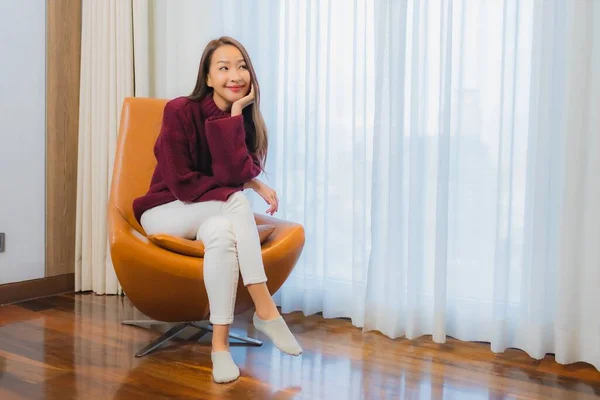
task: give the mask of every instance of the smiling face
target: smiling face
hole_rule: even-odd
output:
[[[214,51],[211,59],[206,81],[207,85],[213,89],[213,98],[217,106],[223,110],[230,110],[232,104],[245,96],[250,92],[251,84],[251,75],[245,60],[242,54],[238,48],[232,45],[226,45],[218,48]]]

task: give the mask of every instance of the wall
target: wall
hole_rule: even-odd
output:
[[[5,253],[0,253],[0,305],[74,290],[74,258],[76,206],[79,81],[81,34],[81,0],[22,0],[18,1],[0,1],[0,122],[0,231],[7,233],[7,248]]]
[[[6,232],[6,251],[0,254],[0,284],[45,277],[45,153],[46,31],[46,0],[20,0],[16,1],[0,1],[0,52],[2,56],[0,66],[0,232]]]

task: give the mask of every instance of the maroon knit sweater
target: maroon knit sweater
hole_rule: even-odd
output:
[[[168,102],[164,110],[161,131],[153,148],[157,163],[148,191],[145,195],[135,199],[133,203],[134,216],[139,222],[144,211],[159,205],[176,200],[189,203],[213,200],[225,201],[233,193],[243,189],[243,184],[259,175],[261,171],[258,160],[248,148],[253,139],[247,137],[242,115],[232,117],[229,113],[221,111],[213,101],[211,95],[199,102],[192,101],[185,97],[179,97]]]

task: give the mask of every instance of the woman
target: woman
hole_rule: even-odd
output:
[[[190,96],[177,98],[167,103],[164,110],[161,131],[154,148],[157,163],[148,193],[134,201],[134,210],[136,217],[148,235],[161,233],[202,240],[205,246],[204,275],[210,306],[210,320],[214,327],[212,345],[213,379],[220,384],[238,379],[239,371],[229,352],[229,327],[233,320],[236,291],[240,272],[256,308],[253,320],[256,329],[267,335],[281,351],[298,356],[302,350],[279,313],[267,288],[259,238],[253,212],[242,189],[254,189],[269,205],[268,214],[273,215],[278,209],[278,199],[275,191],[256,178],[263,169],[267,151],[267,131],[259,107],[259,86],[250,58],[242,45],[232,38],[222,37],[209,43],[203,53],[195,88]]]

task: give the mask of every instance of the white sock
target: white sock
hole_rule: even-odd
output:
[[[253,321],[255,328],[269,337],[278,349],[288,354],[296,356],[302,353],[302,349],[289,329],[283,318],[280,316],[274,320],[266,321],[261,319],[254,313]]]
[[[213,365],[213,370],[212,372],[214,381],[218,383],[226,383],[234,381],[239,377],[240,373],[239,369],[232,359],[230,352],[226,351],[220,351],[211,353],[211,357]]]

